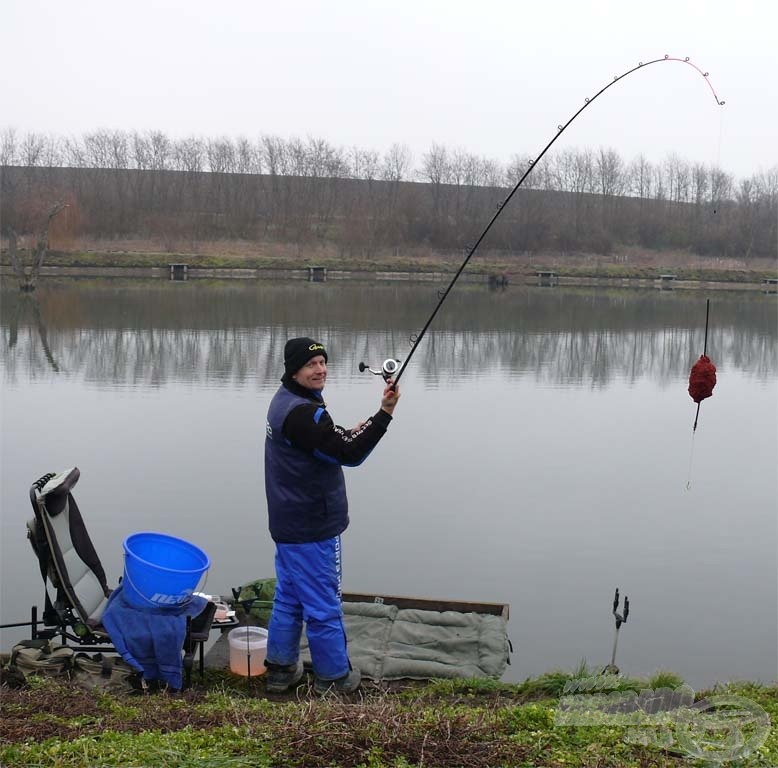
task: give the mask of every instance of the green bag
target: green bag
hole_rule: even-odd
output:
[[[249,615],[257,620],[258,625],[266,628],[269,623],[276,583],[276,578],[256,580],[245,585],[241,588],[236,602],[246,609]]]
[[[40,675],[48,677],[62,677],[69,679],[73,671],[75,654],[73,649],[55,642],[50,639],[36,639],[34,640],[24,640],[13,646],[9,665],[10,669],[20,673],[25,679],[31,675]]]
[[[131,693],[143,689],[142,674],[131,666],[120,657],[98,653],[91,656],[84,652],[76,653],[74,661],[73,680],[78,686],[88,690],[109,692],[114,694]]]
[[[22,687],[31,675],[61,678],[89,691],[103,691],[118,694],[144,690],[142,674],[124,661],[121,657],[97,653],[91,656],[83,652],[76,652],[73,648],[54,642],[50,639],[23,640],[13,647],[10,657],[3,666],[2,681],[12,687]]]

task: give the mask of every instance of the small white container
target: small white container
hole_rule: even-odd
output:
[[[241,626],[230,631],[228,635],[230,667],[231,672],[243,676],[256,676],[264,674],[266,670],[264,663],[266,657],[268,633],[264,628],[252,626]]]

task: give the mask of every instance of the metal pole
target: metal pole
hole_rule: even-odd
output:
[[[611,663],[610,665],[612,668],[615,667],[615,662],[619,632],[619,627],[617,626],[615,633],[614,641],[613,645]]]

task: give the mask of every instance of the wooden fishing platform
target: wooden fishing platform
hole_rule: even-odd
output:
[[[500,616],[507,622],[509,618],[509,605],[504,603],[474,602],[434,599],[408,596],[380,595],[365,593],[344,592],[342,596],[343,603],[354,602],[395,605],[399,608],[417,609],[441,612],[450,611],[461,613],[473,613]]]

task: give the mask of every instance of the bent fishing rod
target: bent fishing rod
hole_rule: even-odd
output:
[[[702,76],[709,87],[718,105],[722,106],[726,103],[719,98],[708,78],[710,73],[702,70],[687,57],[683,58],[666,56],[646,62],[639,62],[638,65],[620,75],[617,75],[591,98],[585,98],[584,104],[574,113],[566,123],[558,125],[556,133],[535,159],[529,160],[527,169],[509,193],[506,198],[497,204],[495,212],[475,242],[466,248],[466,256],[445,290],[438,293],[439,299],[430,316],[418,334],[412,334],[410,338],[411,349],[404,361],[392,358],[385,360],[380,369],[374,369],[362,362],[358,363],[360,372],[367,371],[376,375],[381,375],[387,381],[393,378],[394,384],[398,383],[418,347],[441,307],[474,254],[509,202],[543,157],[579,115],[607,90],[628,76],[651,65],[663,62],[678,62],[689,65]]]

